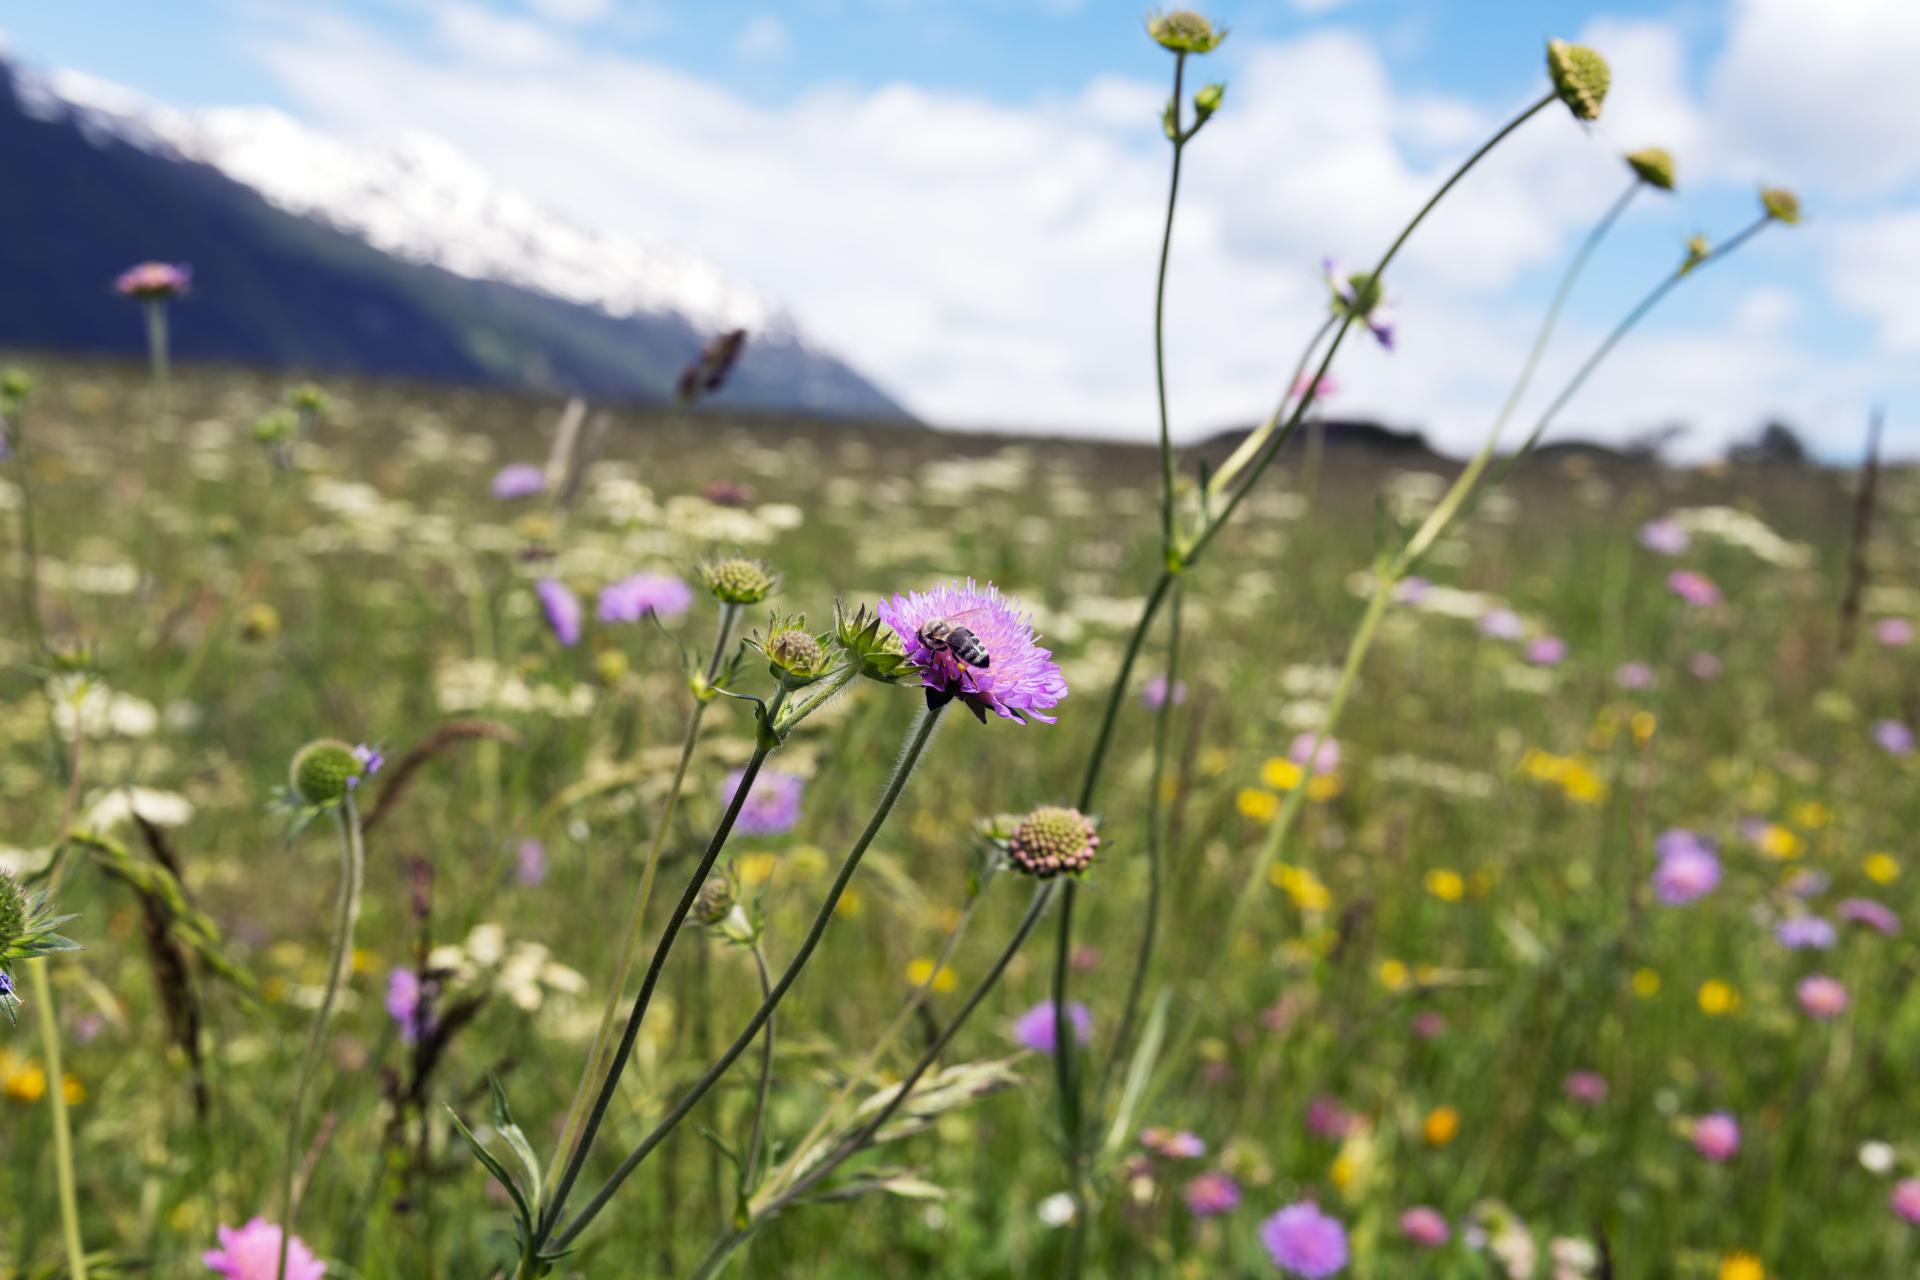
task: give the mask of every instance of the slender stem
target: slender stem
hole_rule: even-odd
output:
[[[573,1186],[577,1180],[629,1062],[658,981],[680,931],[733,828],[772,746],[763,737],[748,762],[721,820],[662,932],[631,1008],[615,1055],[609,1060],[601,1085],[539,1228],[545,1238],[559,1220]],[[772,725],[789,691],[783,682],[763,712],[766,725]]]
[[[35,957],[26,966],[38,1011],[39,1028],[47,1064],[47,1094],[52,1121],[55,1165],[65,1250],[70,1280],[86,1280],[88,1270],[80,1226],[72,1137],[64,1090],[64,1081],[54,995],[45,957]]]
[[[938,726],[944,707],[928,708],[917,717],[896,767],[866,826],[850,850],[798,951],[742,1032],[646,1136],[563,1230],[549,1235],[554,1246],[564,1248],[590,1224],[622,1184],[747,1049],[793,985],[826,932],[844,892],[865,853],[881,829]]]
[[[1164,784],[1179,667],[1182,628],[1181,593],[1176,585],[1172,601],[1165,680],[1166,695],[1157,711],[1151,773],[1148,786],[1147,836],[1146,852],[1149,876],[1148,899],[1123,1013],[1095,1092],[1095,1111],[1099,1110],[1110,1087],[1116,1067],[1127,1055],[1154,954],[1162,896],[1165,830],[1162,818]]]
[[[1164,313],[1171,244],[1185,141],[1180,125],[1185,52],[1176,52],[1172,98],[1169,104],[1172,158],[1167,204],[1158,264],[1154,309],[1154,354],[1159,416],[1159,440],[1162,476],[1162,539],[1165,558],[1171,563],[1175,548],[1174,498],[1175,465],[1171,439],[1164,342]]]
[[[44,626],[40,610],[39,563],[31,477],[27,451],[25,419],[27,415],[26,401],[24,397],[16,401],[11,423],[0,422],[0,427],[11,426],[11,439],[0,439],[0,450],[10,449],[16,467],[21,498],[18,515],[18,536],[23,559],[20,587],[23,616],[26,620],[31,653],[36,660],[44,644]]]
[[[1084,812],[1090,812],[1118,717],[1135,665],[1151,623],[1174,584],[1176,574],[1164,569],[1157,578],[1143,606],[1141,615],[1129,640],[1102,713],[1102,718],[1075,805]]]
[[[709,699],[697,698],[686,722],[681,749],[632,905],[605,1007],[581,1077],[576,1087],[547,1176],[549,1184],[556,1182],[562,1160],[571,1157],[593,1083],[603,1075],[618,1009],[625,992],[651,900],[667,834],[670,830]],[[705,672],[709,683],[715,678],[724,660],[739,613],[739,606],[721,604],[715,642]]]
[[[329,1022],[350,961],[355,926],[359,912],[364,870],[364,849],[358,812],[350,792],[342,801],[335,814],[340,838],[341,880],[326,986],[306,1043],[289,1116],[282,1184],[281,1236],[275,1280],[284,1280],[290,1242],[294,1234],[296,1173],[301,1159],[302,1113]]]
[[[743,1189],[750,1192],[757,1172],[764,1134],[765,1120],[772,1081],[776,1028],[771,1012],[763,1029],[760,1074],[746,1154]],[[764,1003],[772,998],[771,981],[763,947],[756,941],[752,949]]]
[[[1246,436],[1208,480],[1209,490],[1216,494],[1224,490],[1234,477],[1257,455],[1272,432],[1284,418],[1297,387],[1304,393],[1307,367],[1320,345],[1339,322],[1340,315],[1331,311],[1317,328],[1302,351],[1287,382],[1283,385],[1278,403],[1264,423]]]

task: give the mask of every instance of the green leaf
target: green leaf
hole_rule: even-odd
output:
[[[1171,988],[1163,986],[1156,997],[1131,1058],[1114,1121],[1106,1139],[1106,1149],[1110,1153],[1118,1150],[1135,1130],[1136,1115],[1164,1043],[1171,996]]]
[[[527,1184],[531,1189],[531,1201],[539,1205],[543,1200],[543,1172],[537,1157],[523,1130],[514,1122],[504,1089],[496,1075],[489,1073],[488,1079],[495,1129],[516,1155],[527,1175]]]
[[[534,1216],[520,1188],[503,1164],[491,1154],[449,1105],[447,1111],[454,1125],[476,1156],[491,1174],[506,1190],[513,1201],[521,1229],[530,1233],[534,1228]]]

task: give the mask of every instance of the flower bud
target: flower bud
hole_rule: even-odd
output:
[[[244,639],[256,643],[271,641],[279,636],[282,628],[281,618],[277,610],[269,603],[258,601],[248,606],[242,618],[241,632]]]
[[[738,899],[738,885],[731,874],[715,874],[705,882],[695,900],[694,913],[697,922],[706,926],[719,925],[732,911]]]
[[[899,636],[887,626],[871,607],[863,604],[849,612],[841,602],[835,601],[835,636],[843,652],[856,662],[863,677],[883,683],[901,683],[919,674],[919,670],[907,655]]]
[[[1701,234],[1697,234],[1688,240],[1686,256],[1680,269],[1680,274],[1687,274],[1711,256],[1712,250],[1707,237]]]
[[[748,605],[759,603],[771,595],[778,585],[778,578],[760,561],[739,557],[711,561],[702,565],[700,570],[705,587],[716,599],[725,604]]]
[[[0,872],[0,957],[6,957],[25,937],[30,912],[26,892],[11,873]]]
[[[1101,844],[1094,823],[1075,809],[1056,806],[1043,806],[1032,811],[1014,828],[1007,842],[1008,858],[1015,870],[1041,878],[1085,872]]]
[[[1578,120],[1591,121],[1598,118],[1610,84],[1610,70],[1604,58],[1592,49],[1555,39],[1548,42],[1547,59],[1549,74],[1557,94]]]
[[[1675,187],[1675,163],[1670,153],[1660,148],[1647,148],[1628,154],[1625,158],[1631,169],[1642,182],[1663,191],[1672,191]]]
[[[1175,10],[1168,13],[1155,15],[1149,18],[1147,28],[1150,38],[1167,50],[1178,53],[1203,55],[1217,48],[1227,35],[1225,27],[1216,29],[1209,19],[1192,10]]]
[[[316,415],[325,411],[329,404],[329,397],[321,387],[312,383],[305,383],[292,388],[288,394],[288,404],[299,413]]]
[[[1764,188],[1759,195],[1766,217],[1786,225],[1796,224],[1801,220],[1800,203],[1796,194],[1791,190],[1781,187]]]
[[[1194,106],[1199,120],[1204,121],[1217,111],[1222,104],[1225,88],[1225,84],[1215,82],[1206,85],[1194,95]]]
[[[32,386],[31,377],[22,370],[8,369],[0,373],[0,401],[4,401],[16,406],[30,394]]]
[[[378,770],[383,761],[379,753],[363,746],[355,747],[336,739],[322,739],[308,744],[295,755],[290,768],[290,789],[301,802],[315,807],[339,804],[367,776]]]
[[[238,541],[241,531],[239,521],[230,514],[222,513],[212,516],[208,523],[207,530],[209,538],[217,545],[229,546]]]

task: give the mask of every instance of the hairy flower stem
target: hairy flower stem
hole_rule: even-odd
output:
[[[731,832],[766,759],[776,745],[767,735],[788,695],[784,682],[762,710],[762,737],[743,770],[742,777],[697,866],[691,874],[653,952],[640,989],[633,1002],[616,1052],[608,1059],[602,1083],[583,1124],[564,1171],[538,1226],[543,1245],[559,1220],[572,1189],[579,1176],[630,1060],[651,1000],[677,937]]]
[[[1162,477],[1162,530],[1163,558],[1169,566],[1175,565],[1175,464],[1170,431],[1164,337],[1164,312],[1171,245],[1184,148],[1187,138],[1180,126],[1185,52],[1177,52],[1175,58],[1172,98],[1169,103],[1172,159],[1165,218],[1157,272],[1154,311],[1154,354],[1159,417],[1159,441]]]
[[[86,1280],[88,1271],[80,1224],[71,1128],[66,1103],[55,1002],[46,958],[38,957],[28,961],[26,967],[38,1012],[39,1027],[46,1059],[47,1085],[46,1090],[52,1122],[56,1176],[68,1273],[72,1280]]]
[[[743,1197],[754,1185],[764,1138],[765,1120],[771,1090],[776,1031],[775,1020],[770,1013],[763,1030],[760,1071],[741,1184]],[[771,979],[763,947],[756,941],[752,950],[764,1004],[772,998]],[[738,1211],[743,1217],[746,1211],[743,1203]]]
[[[350,792],[342,801],[335,814],[340,842],[341,880],[328,971],[322,999],[309,1032],[290,1109],[282,1181],[281,1237],[275,1279],[284,1280],[289,1248],[294,1233],[296,1172],[300,1164],[303,1110],[325,1039],[325,1034],[351,959],[355,925],[359,914],[364,872],[364,847],[359,816]]]
[[[606,1004],[581,1077],[575,1091],[547,1177],[549,1184],[556,1180],[563,1160],[571,1158],[593,1084],[605,1072],[615,1021],[644,928],[661,858],[710,699],[697,697],[686,723],[681,750],[644,866],[618,956]],[[715,679],[725,658],[740,611],[738,606],[723,603],[720,607],[716,638],[704,675],[708,683]]]
[[[867,823],[844,860],[801,945],[746,1027],[624,1160],[564,1229],[554,1232],[550,1222],[546,1232],[554,1248],[565,1248],[588,1226],[627,1179],[749,1047],[789,991],[827,931],[839,902],[863,857],[885,823],[940,722],[944,707],[924,709],[915,721],[893,773]],[[556,1222],[564,1197],[556,1197],[552,1222]],[[739,795],[744,795],[748,783],[744,781]]]

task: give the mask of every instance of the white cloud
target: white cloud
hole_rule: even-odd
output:
[[[1828,262],[1836,296],[1849,307],[1878,321],[1883,344],[1893,352],[1907,354],[1920,353],[1920,210],[1909,209],[1863,218],[1821,230],[1830,247]]]
[[[1350,0],[1289,0],[1291,7],[1302,14],[1313,15],[1326,14],[1345,7],[1353,2]]]
[[[788,52],[791,42],[790,34],[784,22],[773,14],[760,14],[747,21],[736,40],[735,51],[745,58],[756,60],[770,60],[780,58]]]
[[[438,4],[433,12],[435,28],[441,39],[456,53],[475,61],[510,68],[527,68],[553,65],[561,60],[567,51],[564,43],[534,21],[504,16],[478,5],[454,2]]]
[[[597,21],[609,15],[613,10],[613,0],[528,0],[530,7],[542,16],[554,21],[569,24],[584,24]]]
[[[661,65],[562,42],[504,49],[479,27],[451,33],[455,59],[426,56],[334,18],[267,39],[263,51],[296,101],[349,136],[388,136],[398,124],[443,134],[504,180],[588,222],[684,245],[787,303],[807,330],[937,422],[1147,435],[1151,429],[1150,310],[1168,156],[1156,122],[1165,87],[1107,74],[1071,95],[1016,106],[905,84],[817,87],[776,109]],[[1228,104],[1188,154],[1168,305],[1175,431],[1185,439],[1261,416],[1325,306],[1317,262],[1327,252],[1364,264],[1432,190],[1460,154],[1516,106],[1399,92],[1374,45],[1353,33],[1328,29],[1294,41],[1237,49]],[[1606,122],[1589,138],[1555,104],[1492,155],[1433,216],[1394,269],[1404,344],[1390,359],[1357,340],[1342,358],[1343,411],[1428,427],[1454,447],[1475,441],[1528,339],[1538,300],[1513,301],[1514,282],[1559,259],[1626,179],[1617,152],[1659,141],[1687,155],[1716,127],[1688,98],[1680,36],[1656,23],[1596,25],[1619,77]],[[1703,418],[1718,438],[1746,432],[1760,412],[1825,411],[1860,389],[1866,373],[1799,353],[1790,339],[1805,301],[1792,293],[1749,291],[1729,301],[1730,328],[1710,337],[1637,340],[1582,401],[1578,419],[1622,434],[1678,418]],[[1594,338],[1570,325],[1565,351]]]

